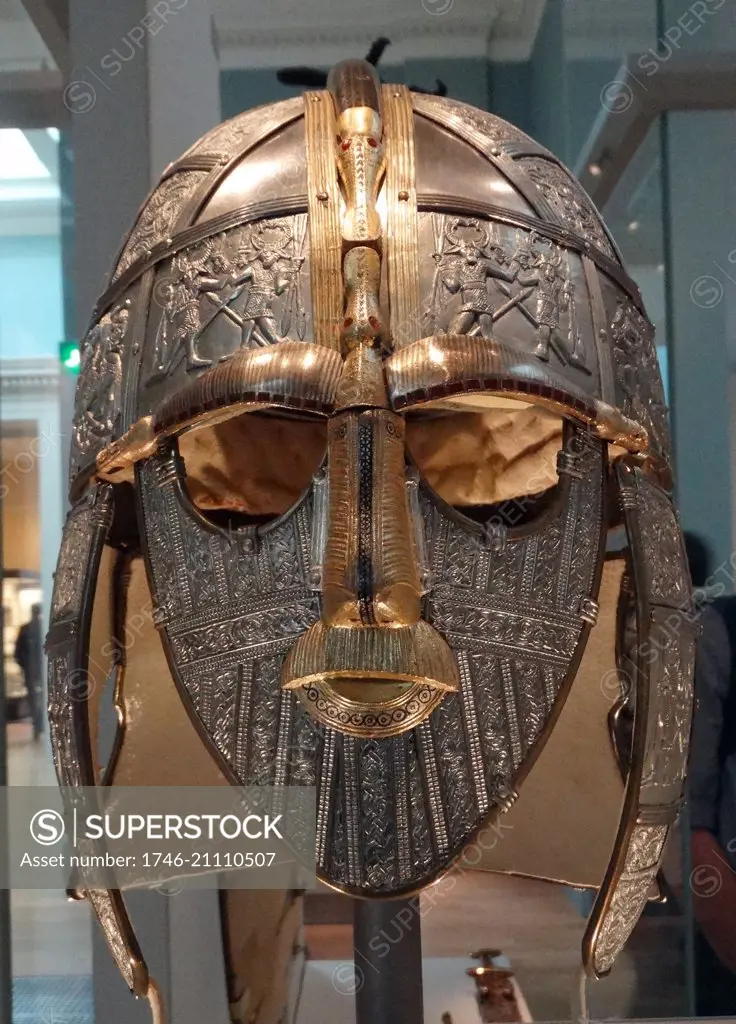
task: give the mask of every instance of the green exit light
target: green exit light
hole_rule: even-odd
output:
[[[59,348],[60,361],[63,369],[68,373],[77,375],[80,371],[81,359],[79,345],[76,341],[65,341],[60,343]]]

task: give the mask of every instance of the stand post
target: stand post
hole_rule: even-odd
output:
[[[354,949],[356,982],[356,1024],[423,1024],[422,960],[419,897],[406,900],[356,900],[354,906]]]

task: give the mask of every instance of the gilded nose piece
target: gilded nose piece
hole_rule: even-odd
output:
[[[328,438],[329,520],[322,589],[322,618],[327,625],[336,627],[361,626],[399,627],[412,625],[419,620],[421,590],[408,507],[405,480],[404,423],[400,417],[386,409],[369,409],[358,412],[350,410],[330,420]]]
[[[322,570],[321,620],[300,637],[286,659],[281,680],[284,688],[297,690],[315,719],[357,737],[392,736],[418,725],[448,693],[459,688],[458,672],[451,650],[439,633],[421,617],[421,593],[416,536],[409,506],[405,473],[404,420],[385,407],[385,388],[380,353],[360,346],[347,355],[338,392],[339,411],[330,421],[328,431],[328,495],[327,534]],[[377,407],[365,408],[369,398]]]
[[[371,737],[396,735],[419,724],[460,681],[451,649],[437,631],[421,617],[422,586],[419,576],[417,543],[408,501],[403,418],[389,408],[382,356],[391,335],[381,318],[382,224],[375,205],[384,168],[380,86],[371,66],[353,60],[337,67],[328,80],[334,108],[336,135],[335,169],[345,206],[341,224],[343,315],[338,337],[344,359],[333,415],[328,424],[327,529],[321,572],[321,619],[296,641],[283,666],[282,687],[296,690],[314,717],[324,724],[354,736]]]

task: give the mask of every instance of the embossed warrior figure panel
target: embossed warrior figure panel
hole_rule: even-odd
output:
[[[120,411],[123,377],[123,348],[130,315],[128,304],[121,304],[103,317],[84,338],[80,352],[80,376],[76,394],[74,436],[74,441],[80,454],[87,454],[101,442],[111,439]]]
[[[305,315],[300,289],[299,274],[304,261],[303,250],[304,237],[295,240],[288,223],[273,220],[266,225],[260,224],[249,236],[245,245],[237,251],[228,286],[233,289],[225,305],[241,329],[241,348],[257,345],[273,344],[287,337],[293,325],[300,340],[304,338],[305,326]],[[275,298],[286,295],[286,299],[280,320],[274,310]],[[236,309],[236,299],[245,294],[245,302]]]
[[[302,296],[301,271],[304,263],[305,217],[294,221],[302,233],[297,239],[288,220],[278,219],[209,238],[199,245],[175,254],[169,274],[158,278],[154,291],[162,310],[155,341],[152,379],[166,378],[182,364],[189,371],[212,365],[213,360],[200,355],[201,341],[217,319],[228,321],[237,331],[238,343],[234,349],[275,344],[293,333],[301,340],[305,335],[307,317]]]
[[[433,215],[436,247],[433,257],[436,267],[432,304],[427,325],[447,334],[479,335],[487,339],[495,337],[494,326],[515,309],[532,326],[535,336],[534,356],[547,362],[551,348],[562,363],[587,372],[583,342],[576,315],[575,283],[572,279],[568,253],[536,232],[515,231],[514,248],[509,245],[509,232],[475,218],[448,218],[444,215]]]

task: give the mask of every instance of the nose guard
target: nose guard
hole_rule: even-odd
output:
[[[391,628],[414,625],[420,617],[420,583],[407,499],[405,476],[404,423],[400,417],[388,410],[372,409],[363,411],[349,411],[332,418],[328,431],[328,522],[322,595],[322,615],[327,624],[334,627],[361,626]]]
[[[423,528],[411,521],[405,476],[404,421],[388,409],[351,409],[335,416],[329,422],[326,542],[322,570],[321,619],[297,643],[286,659],[282,676],[284,688],[297,690],[316,720],[356,736],[391,736],[417,725],[437,706],[445,692],[459,689],[457,668],[447,643],[428,622],[421,620],[421,590],[415,529]]]

